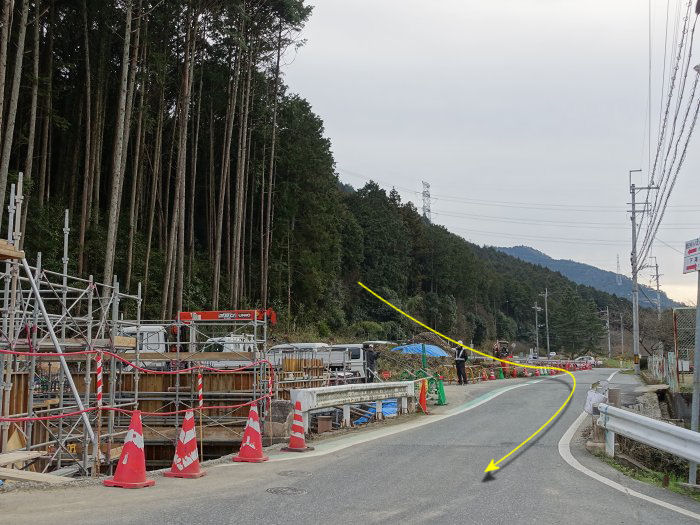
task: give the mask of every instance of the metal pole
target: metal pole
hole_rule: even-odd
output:
[[[606,317],[607,315],[606,322],[607,333],[608,345],[608,358],[612,357],[611,341],[610,324],[610,315],[609,308],[610,307],[606,306]]]
[[[661,310],[660,303],[661,305],[660,292],[660,280],[658,260],[657,262],[656,260],[655,267],[656,290],[657,294],[656,300],[657,306],[657,318],[660,322],[661,318]]]
[[[9,398],[11,387],[11,377],[12,355],[6,359],[4,354],[0,354],[0,402],[0,415],[9,416]],[[8,320],[11,318],[10,313],[10,307],[13,301],[10,300],[10,290],[12,281],[12,299],[14,299],[14,293],[16,282],[14,278],[16,270],[8,260],[5,267],[6,273],[4,295],[4,308],[2,325],[4,334],[10,339],[10,328]],[[14,210],[14,197],[15,188],[13,183],[10,189],[10,200],[8,206],[8,229],[7,240],[11,245],[13,242],[13,226],[12,221]],[[10,423],[4,422],[0,424],[1,431],[0,444],[0,452],[6,452]],[[2,205],[0,203],[0,219]]]
[[[36,298],[41,313],[46,325],[46,329],[57,353],[64,354],[53,328],[49,315],[39,295],[37,285],[32,275],[31,270],[25,258],[22,258],[21,262]],[[60,354],[59,359],[79,410],[83,412],[84,408],[79,392],[76,387],[64,356]],[[95,437],[87,413],[81,412],[81,418],[86,428],[92,443],[96,444]]]
[[[135,353],[137,364],[140,364],[140,337],[139,335],[141,320],[142,293],[141,282],[139,282],[137,288],[137,314],[136,318],[137,326],[137,337]],[[138,409],[139,386],[140,376],[140,372],[137,367],[133,370],[134,376],[134,397],[135,409]]]
[[[112,310],[111,342],[111,352],[116,352],[115,344],[117,335],[117,326],[119,306],[119,287],[116,275],[113,277],[112,300],[111,308]],[[114,467],[111,460],[111,455],[114,438],[114,432],[115,412],[110,410],[108,414],[108,445],[107,456],[109,463],[109,472],[112,476]],[[116,361],[114,356],[110,356],[109,397],[109,405],[114,407],[116,399]]]
[[[537,354],[539,357],[539,334],[538,315],[539,307],[536,302],[533,308],[535,312],[535,328],[536,344],[536,348]]]
[[[34,408],[33,410],[35,388],[36,360],[36,356],[32,356],[30,362],[30,368],[28,388],[27,411],[28,417],[33,417]],[[32,327],[28,327],[27,338],[32,340],[32,349],[29,351],[38,352],[37,344],[38,340],[37,334],[38,314],[38,310],[35,303],[32,320],[33,334],[28,332]],[[32,435],[33,433],[33,422],[28,420],[26,430],[27,434],[26,441],[26,446],[28,450],[33,443]],[[40,279],[41,269],[41,251],[37,255],[36,279]]]
[[[698,286],[697,291],[696,314],[695,339],[694,362],[693,388],[691,420],[691,430],[697,432],[698,430],[700,415],[699,413],[700,409],[700,270],[698,273]],[[690,461],[689,468],[689,484],[696,484],[697,470],[697,464]]]
[[[620,314],[620,329],[621,347],[620,356],[624,355],[624,331],[623,316],[621,312]]]
[[[544,297],[545,305],[545,316],[546,334],[547,354],[548,358],[550,354],[550,338],[549,334],[548,315],[548,290],[549,289],[545,288],[545,292],[538,294]]]
[[[636,191],[635,184],[630,184],[631,204],[632,242],[631,261],[633,285],[633,303],[632,307],[633,335],[633,349],[635,373],[639,373],[640,369],[639,364],[639,321],[638,317],[639,299],[638,272],[637,249],[636,203]]]

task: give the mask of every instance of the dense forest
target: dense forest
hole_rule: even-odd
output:
[[[23,245],[31,258],[41,250],[45,267],[60,268],[64,208],[70,212],[71,243],[70,272],[108,282],[116,275],[123,290],[134,292],[137,281],[143,284],[145,318],[169,319],[179,310],[272,307],[279,312],[285,334],[302,332],[324,338],[336,336],[403,339],[414,329],[357,287],[357,279],[441,330],[481,346],[496,338],[534,342],[534,303],[546,286],[552,293],[549,306],[553,348],[576,353],[602,346],[604,329],[599,310],[608,306],[615,312],[630,312],[627,301],[572,283],[559,274],[516,260],[493,249],[478,247],[423,219],[414,205],[372,183],[356,190],[338,181],[329,138],[324,135],[323,123],[303,97],[289,92],[283,81],[284,54],[301,45],[300,33],[312,10],[303,0],[2,0],[0,47],[0,203],[8,204],[10,184],[24,173]]]

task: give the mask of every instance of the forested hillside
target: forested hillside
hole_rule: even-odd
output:
[[[499,247],[498,250],[518,258],[524,261],[539,265],[560,273],[578,284],[583,284],[617,296],[627,298],[631,297],[633,289],[633,282],[629,277],[605,270],[586,264],[575,261],[562,259],[555,259],[537,250],[527,246],[515,246],[511,247]],[[648,308],[656,308],[657,291],[648,286],[640,283],[640,306]],[[659,295],[661,308],[665,309],[684,306],[682,304],[669,298],[662,290]]]
[[[357,287],[358,279],[441,330],[480,345],[495,337],[534,341],[533,305],[545,287],[549,287],[553,347],[575,352],[599,346],[604,329],[597,310],[608,305],[617,312],[630,308],[624,300],[570,282],[561,275],[468,242],[441,227],[427,223],[410,204],[370,183],[356,191],[338,182],[329,138],[325,136],[322,120],[302,97],[289,92],[282,79],[286,51],[300,45],[299,32],[312,13],[305,0],[3,0],[0,42],[0,202],[8,203],[9,185],[24,172],[24,244],[31,258],[41,250],[45,267],[60,268],[64,208],[70,210],[70,272],[109,282],[116,274],[122,288],[134,293],[137,281],[143,283],[145,317],[167,319],[180,309],[274,307],[279,313],[283,332],[303,331],[323,337],[377,337],[397,339],[410,335],[412,328]]]

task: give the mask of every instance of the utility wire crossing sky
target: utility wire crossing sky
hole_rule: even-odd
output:
[[[629,170],[642,169],[632,181],[647,186],[652,170],[658,184],[678,166],[700,91],[694,89],[696,60],[687,53],[692,43],[695,57],[700,57],[690,32],[697,17],[689,0],[546,1],[534,0],[487,2],[480,0],[444,0],[428,4],[417,0],[324,0],[315,2],[313,16],[300,37],[307,40],[304,47],[286,52],[287,80],[293,91],[303,92],[327,126],[341,180],[359,188],[371,179],[388,190],[393,187],[420,207],[423,179],[431,184],[432,220],[473,242],[493,246],[529,245],[555,258],[573,259],[615,272],[619,254],[624,274],[630,274]],[[695,304],[695,280],[681,271],[684,241],[700,236],[700,144],[700,132],[691,139],[664,212],[652,194],[640,237],[640,249],[651,217],[663,218],[647,255],[659,258],[662,289],[675,299]],[[673,147],[664,162],[669,144],[681,137],[675,164]],[[674,72],[681,37],[685,39],[678,70]],[[641,283],[650,283],[649,269],[640,274]],[[662,129],[663,136],[660,160],[655,158]],[[691,108],[681,133],[688,100]],[[676,104],[683,85],[683,103]],[[673,84],[671,104],[666,102]],[[666,106],[670,114],[664,127]]]

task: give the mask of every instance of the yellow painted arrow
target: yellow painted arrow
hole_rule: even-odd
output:
[[[453,343],[484,357],[497,361],[519,367],[542,370],[547,369],[561,371],[571,376],[573,383],[572,389],[564,402],[552,416],[533,433],[517,446],[505,455],[496,461],[492,459],[484,471],[486,473],[500,469],[498,465],[509,457],[531,440],[552,422],[562,411],[571,400],[575,391],[576,385],[576,378],[571,372],[565,369],[551,366],[547,366],[525,365],[494,357],[485,353],[462,344],[448,337],[413,317],[379,295],[361,282],[357,284],[385,304],[420,326]]]

